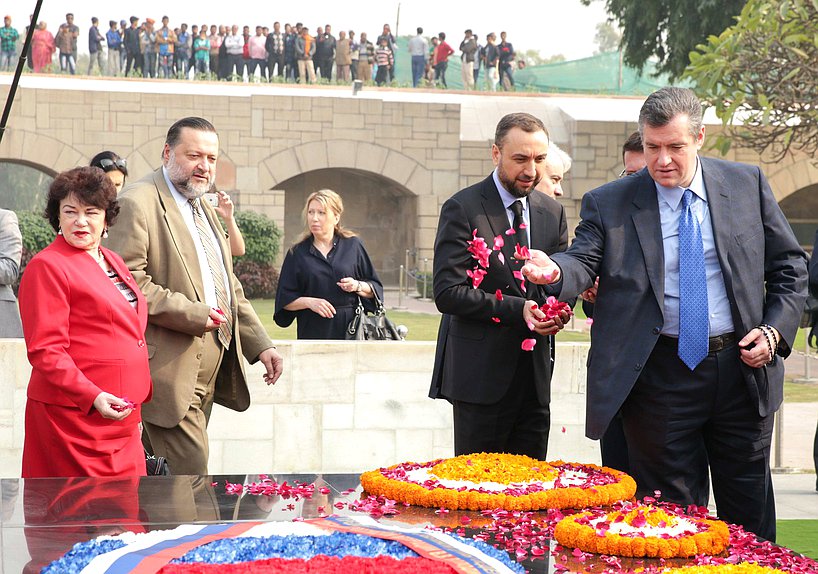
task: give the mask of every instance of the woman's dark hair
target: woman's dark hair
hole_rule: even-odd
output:
[[[128,177],[127,162],[114,152],[110,151],[102,151],[92,158],[89,165],[95,167],[102,169],[106,173],[115,169],[121,172],[124,176]]]
[[[105,210],[105,221],[108,226],[113,225],[120,210],[116,197],[116,187],[100,168],[88,166],[74,168],[58,174],[50,186],[44,215],[55,231],[59,231],[60,201],[73,194],[81,203]]]

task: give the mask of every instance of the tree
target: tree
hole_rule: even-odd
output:
[[[528,66],[538,66],[565,61],[566,57],[562,54],[558,54],[543,58],[538,50],[532,49],[527,49],[522,55],[527,67]]]
[[[714,107],[727,131],[716,140],[716,146],[725,154],[733,140],[755,150],[772,161],[778,161],[791,151],[801,150],[813,158],[818,152],[818,111],[816,107],[818,88],[818,0],[749,0],[735,25],[716,36],[712,36],[691,55],[691,63],[685,75],[695,82],[697,94]]]
[[[599,22],[596,27],[595,41],[598,48],[596,52],[597,54],[609,52],[618,49],[622,38],[621,34],[611,22]]]
[[[734,22],[734,18],[741,10],[747,0],[611,0],[604,0],[609,14],[622,32],[622,45],[625,63],[641,72],[648,60],[654,57],[658,59],[657,74],[668,73],[672,80],[680,77],[688,63],[688,53],[711,34],[718,34]],[[585,6],[596,0],[581,0]]]

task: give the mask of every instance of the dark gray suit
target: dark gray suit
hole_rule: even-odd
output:
[[[529,283],[526,294],[512,272],[521,265],[513,260],[515,240],[504,234],[510,227],[506,211],[492,176],[482,182],[460,191],[444,203],[441,211],[435,247],[434,274],[434,294],[437,307],[444,315],[439,332],[430,397],[490,406],[501,400],[515,381],[518,364],[528,360],[525,381],[518,382],[537,391],[532,400],[547,410],[550,399],[550,337],[533,334],[522,320],[522,309],[526,298],[544,303],[547,290]],[[534,191],[529,195],[530,215],[529,235],[532,247],[550,253],[564,250],[567,245],[567,226],[563,206],[544,194]],[[505,261],[501,262],[496,252],[492,254],[487,274],[478,288],[474,289],[466,271],[476,267],[476,261],[467,250],[467,241],[472,240],[475,229],[478,237],[484,238],[491,249],[495,236],[503,236],[506,244],[502,249]],[[522,340],[532,337],[538,341],[532,352],[521,350]],[[505,444],[504,452],[512,452],[515,445]],[[503,293],[502,301],[495,296],[497,289]],[[456,449],[460,450],[458,444],[456,419]],[[546,425],[544,440],[546,444],[548,430]]]
[[[746,505],[739,495],[731,496],[744,471],[742,460],[729,460],[729,453],[739,451],[738,443],[719,446],[718,457],[712,441],[727,440],[732,431],[719,430],[710,434],[714,418],[730,418],[718,409],[735,399],[743,404],[726,409],[740,409],[754,424],[745,426],[729,439],[755,441],[760,463],[766,463],[766,482],[759,487],[767,504],[757,499],[753,505],[770,509],[772,494],[769,479],[769,446],[773,415],[783,400],[783,358],[789,355],[806,295],[806,258],[758,167],[700,157],[718,255],[737,338],[741,338],[762,322],[778,328],[782,338],[774,363],[755,370],[738,361],[738,351],[733,345],[728,363],[714,363],[715,371],[727,364],[734,370],[737,384],[731,397],[715,397],[711,420],[705,415],[702,427],[720,515],[764,536],[774,538],[774,510],[755,522],[733,506]],[[643,383],[666,366],[656,364],[659,335],[663,327],[664,259],[657,190],[646,168],[637,174],[607,184],[584,195],[576,239],[566,253],[552,257],[562,270],[561,298],[573,296],[592,285],[597,274],[600,278],[592,331],[593,344],[588,362],[588,395],[586,433],[590,438],[601,438],[613,416],[623,407],[629,449],[646,438],[660,444],[665,437],[655,437],[657,430],[671,437],[674,429],[652,427],[663,423],[663,414],[634,399]],[[666,438],[664,448],[650,453],[654,464],[685,464],[700,472],[709,462],[691,453],[694,446],[687,443],[681,451]],[[661,371],[672,392],[654,393],[653,399],[659,406],[675,400],[672,389],[684,390],[694,377],[681,369],[672,381]],[[649,494],[655,485],[640,483],[640,494]],[[630,456],[632,469],[639,481],[639,468],[633,469],[635,454]],[[660,355],[675,361],[675,353]],[[678,500],[682,504],[701,500]],[[691,457],[681,463],[679,456]]]
[[[19,273],[22,253],[22,238],[16,214],[11,210],[0,209],[0,338],[21,338],[23,333],[18,305],[12,287],[16,281]]]

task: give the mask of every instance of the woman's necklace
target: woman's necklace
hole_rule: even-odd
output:
[[[98,247],[95,255],[92,251],[88,252],[91,257],[96,261],[98,265],[104,269],[106,268],[104,255],[99,247]]]

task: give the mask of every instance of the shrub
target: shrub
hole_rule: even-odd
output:
[[[260,263],[247,260],[242,256],[234,266],[234,273],[242,285],[247,298],[274,298],[277,288],[279,276],[278,270],[274,267],[272,263]]]
[[[433,298],[433,272],[426,272],[416,271],[414,275],[416,282],[416,289],[421,298]]]
[[[43,216],[41,212],[27,211],[21,211],[16,212],[22,237],[23,244],[20,271],[17,281],[14,286],[15,293],[19,285],[19,281],[28,262],[40,251],[50,244],[53,240],[55,236],[55,232],[49,223]]]
[[[270,218],[263,214],[251,211],[238,211],[235,216],[237,224],[244,238],[246,249],[245,255],[239,258],[234,258],[234,266],[241,261],[250,261],[264,265],[271,265],[277,258],[281,248],[282,232]]]

